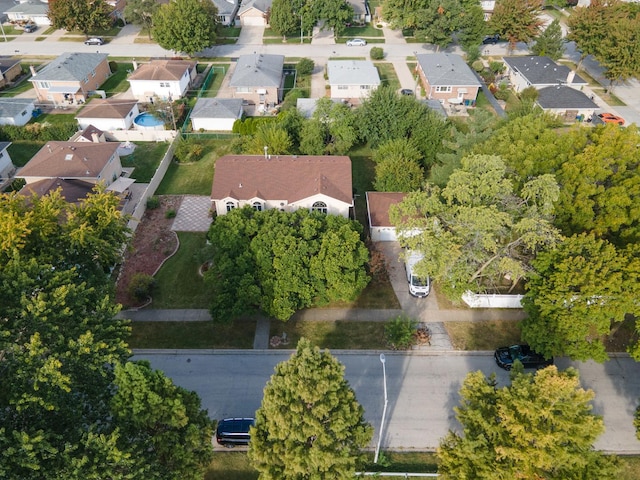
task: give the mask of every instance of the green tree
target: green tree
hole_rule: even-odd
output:
[[[335,36],[341,36],[344,31],[348,22],[352,21],[354,15],[353,8],[349,3],[342,0],[324,0],[321,2],[308,2],[314,4],[317,11],[317,19],[323,21],[324,28],[325,27],[333,30]]]
[[[153,36],[161,47],[178,53],[183,52],[190,56],[212,46],[216,40],[217,9],[212,1],[206,0],[174,0],[161,6],[153,16]]]
[[[311,119],[304,123],[301,133],[300,149],[303,153],[311,155],[329,154],[340,155],[345,155],[358,139],[357,119],[350,107],[341,103],[337,103],[328,98],[322,98],[317,101],[316,108]]]
[[[577,360],[593,359],[602,362],[609,359],[603,342],[615,324],[624,321],[627,314],[637,314],[638,285],[634,280],[638,275],[638,264],[634,256],[624,251],[619,251],[607,241],[584,234],[570,237],[553,249],[540,253],[533,263],[536,274],[530,278],[523,305],[528,315],[522,326],[522,338],[547,357],[565,355]]]
[[[291,139],[287,131],[276,122],[267,122],[259,125],[256,130],[251,142],[247,153],[254,154],[263,154],[265,145],[268,147],[268,152],[274,155],[287,154],[291,153],[292,145]]]
[[[471,478],[476,479],[516,478],[560,480],[575,478],[594,480],[605,478],[617,478],[618,470],[616,459],[593,449],[593,442],[605,430],[602,418],[592,413],[593,391],[581,389],[577,370],[572,368],[560,373],[554,365],[532,374],[513,372],[511,385],[498,389],[494,373],[488,378],[480,371],[468,374],[460,391],[461,405],[455,408],[456,415],[463,428],[463,435],[451,431],[441,442],[437,454],[440,460],[438,472],[445,479]]]
[[[153,17],[160,5],[156,0],[129,0],[126,5],[124,11],[124,18],[130,23],[140,25],[147,29],[149,38],[150,40],[153,24]]]
[[[421,186],[424,180],[424,173],[420,164],[421,154],[419,150],[413,145],[412,141],[405,138],[390,140],[381,145],[374,153],[373,158],[376,164],[376,178],[374,182],[374,186],[377,191],[398,192],[407,192],[418,190]]]
[[[427,169],[436,162],[437,155],[446,150],[443,141],[449,137],[449,130],[446,122],[432,110],[411,96],[402,96],[390,88],[385,86],[375,90],[363,103],[357,112],[360,136],[374,148],[391,139],[410,138],[422,154],[421,163]]]
[[[427,183],[424,191],[411,193],[399,204],[390,208],[390,219],[397,229],[403,246],[423,253],[426,259],[418,265],[416,275],[434,278],[450,298],[458,300],[466,290],[481,291],[503,285],[504,279],[509,279],[511,288],[528,276],[531,261],[537,252],[546,246],[555,244],[560,238],[558,231],[551,223],[554,203],[559,196],[559,188],[552,174],[534,177],[515,190],[514,183],[507,175],[506,167],[500,156],[472,155],[462,158],[461,168],[452,173],[444,189]]]
[[[293,4],[288,0],[273,0],[270,11],[269,20],[270,27],[279,35],[283,36],[283,40],[289,35],[293,34],[300,26],[300,20],[294,12]]]
[[[633,125],[622,129],[614,125],[607,125],[589,131],[589,142],[582,151],[563,163],[556,174],[562,188],[557,209],[557,224],[561,226],[567,235],[587,231],[608,239],[618,246],[636,242],[640,239],[640,212],[636,207],[640,185],[640,177],[636,174],[637,156],[637,147],[640,142],[640,133],[637,127]]]
[[[103,0],[54,0],[49,5],[48,16],[53,27],[70,31],[77,30],[88,36],[90,32],[98,30],[105,30],[111,27],[113,21],[110,15],[114,9],[110,5]]]
[[[543,3],[542,0],[497,0],[495,6],[493,13],[489,21],[489,26],[492,32],[499,34],[508,40],[512,50],[517,42],[523,42],[528,43],[535,39],[540,33],[543,22],[540,18]]]
[[[275,318],[286,320],[297,310],[328,301],[339,300],[352,301],[368,283],[365,266],[368,260],[368,251],[360,239],[361,227],[357,223],[338,216],[300,210],[290,213],[273,210],[257,212],[248,207],[234,210],[216,219],[209,232],[209,238],[214,246],[213,266],[205,275],[215,291],[211,312],[215,319],[229,321],[242,314],[260,310]]]
[[[538,37],[535,44],[531,48],[532,54],[540,56],[546,56],[554,60],[561,58],[564,52],[564,40],[560,24],[558,19],[554,19],[549,25]]]
[[[322,352],[304,338],[299,341],[295,354],[288,360],[277,365],[274,373],[265,387],[261,406],[256,414],[256,426],[252,428],[249,455],[251,462],[260,474],[261,479],[283,480],[308,478],[321,479],[351,479],[362,459],[362,450],[372,438],[372,428],[364,421],[364,410],[357,401],[354,392],[344,377],[344,367],[328,351]]]
[[[115,377],[114,384],[116,392],[111,402],[112,409],[124,446],[134,445],[133,453],[140,463],[149,466],[148,478],[199,480],[203,478],[212,458],[212,440],[213,426],[205,411],[200,408],[200,400],[196,394],[177,386],[160,371],[152,370],[148,362],[128,362],[115,365]]]

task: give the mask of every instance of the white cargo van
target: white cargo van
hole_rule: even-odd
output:
[[[423,259],[423,255],[419,252],[409,251],[406,256],[405,265],[406,272],[409,289],[410,294],[417,297],[426,297],[430,292],[430,281],[428,277],[424,278],[419,277],[414,274],[414,267],[419,261]]]

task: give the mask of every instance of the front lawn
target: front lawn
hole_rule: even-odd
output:
[[[112,75],[108,78],[105,81],[100,87],[100,89],[106,92],[107,98],[117,93],[126,92],[129,88],[129,83],[127,80],[128,74],[133,71],[133,63],[115,63],[117,67],[116,71],[112,71]],[[110,62],[110,65],[113,66],[115,62]]]
[[[393,65],[392,63],[376,62],[375,65],[377,67],[380,77],[381,85],[386,85],[390,87],[394,90],[399,90],[401,86]]]
[[[385,36],[384,35],[383,30],[376,28],[369,24],[363,26],[357,26],[347,27],[341,37],[358,38],[381,37]]]
[[[256,324],[255,320],[238,320],[230,325],[221,325],[212,321],[202,322],[131,322],[132,332],[128,343],[130,348],[134,349],[154,348],[177,349],[252,349]]]
[[[211,302],[211,295],[207,288],[202,277],[198,272],[202,262],[198,254],[206,247],[206,232],[178,232],[179,248],[177,252],[165,262],[155,276],[156,284],[154,288],[152,308],[159,309],[185,308],[198,309],[208,309]]]
[[[337,321],[304,321],[290,320],[286,322],[281,322],[277,320],[271,320],[270,336],[281,336],[284,331],[287,335],[288,344],[280,347],[284,349],[293,349],[303,336],[322,349],[326,348],[333,349],[376,350],[387,349],[384,332],[385,322]]]
[[[450,337],[454,349],[461,350],[494,350],[501,346],[517,344],[521,342],[521,331],[518,322],[510,320],[493,320],[489,321],[457,322],[445,322],[444,325]]]

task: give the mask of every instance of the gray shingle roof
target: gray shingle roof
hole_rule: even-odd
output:
[[[241,4],[240,8],[238,12],[238,16],[249,10],[253,8],[265,13],[269,10],[272,4],[272,0],[243,0]]]
[[[504,57],[503,60],[511,69],[518,72],[532,85],[543,85],[567,83],[567,79],[571,71],[567,66],[559,65],[548,57],[544,56],[523,56],[519,57]],[[587,85],[586,81],[576,74],[571,83],[581,85]]]
[[[35,1],[20,3],[14,6],[3,12],[4,13],[15,13],[31,15],[47,15],[49,8],[48,4],[43,2]]]
[[[191,114],[191,118],[238,118],[241,111],[243,100],[240,98],[199,98],[196,103]]]
[[[380,77],[377,69],[371,61],[353,60],[330,60],[327,64],[327,71],[330,85],[380,85]]]
[[[12,142],[0,142],[0,152],[4,151],[4,150],[10,146]]]
[[[435,86],[481,86],[480,82],[470,68],[459,55],[444,53],[437,53],[433,54],[417,54],[416,58],[430,85]]]
[[[232,14],[237,7],[237,2],[230,0],[212,0],[218,10],[218,15],[227,15]]]
[[[58,57],[38,72],[36,76],[32,77],[29,81],[81,81],[97,68],[100,63],[104,61],[107,57],[107,53],[89,53],[67,52]]]
[[[571,109],[599,109],[598,105],[582,92],[573,88],[566,86],[549,86],[539,90],[537,102],[542,108]]]
[[[283,74],[284,56],[282,55],[258,54],[242,55],[239,58],[230,82],[230,87],[257,87],[280,86]]]
[[[20,63],[20,59],[18,59],[6,56],[2,56],[4,57],[0,57],[0,70],[3,74],[15,65]]]
[[[12,118],[19,114],[26,109],[30,105],[35,103],[35,99],[20,98],[6,97],[2,97],[0,100],[0,117],[5,118]]]

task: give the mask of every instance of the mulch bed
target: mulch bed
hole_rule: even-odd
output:
[[[139,273],[154,275],[165,260],[174,253],[178,245],[177,235],[170,229],[175,218],[167,218],[167,212],[171,210],[178,212],[183,196],[159,196],[160,204],[157,209],[147,209],[134,234],[130,247],[125,254],[116,285],[116,302],[121,304],[126,308],[133,308],[142,306],[146,302],[141,302],[129,296],[127,288],[134,274]]]

